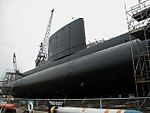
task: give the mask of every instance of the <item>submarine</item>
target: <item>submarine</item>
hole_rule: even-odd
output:
[[[86,40],[84,26],[84,18],[79,18],[66,25],[53,34],[49,39],[48,56],[48,60],[39,62],[34,69],[28,71],[23,73],[23,77],[16,80],[11,83],[12,87],[11,93],[14,97],[23,98],[87,98],[112,97],[118,97],[118,95],[123,95],[121,96],[126,97],[130,94],[135,94],[135,84],[132,58],[135,57],[134,59],[136,60],[136,54],[138,54],[137,46],[139,46],[141,52],[146,51],[146,43],[150,44],[148,40],[143,41],[139,39],[135,39],[129,40],[129,34],[125,33],[113,38],[106,40],[97,41],[93,43],[87,45]],[[133,48],[134,52],[134,56],[132,56],[131,47]]]

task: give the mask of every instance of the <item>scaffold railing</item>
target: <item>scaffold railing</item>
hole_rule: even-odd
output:
[[[141,28],[147,25],[147,23],[148,25],[150,21],[149,20],[150,14],[149,16],[150,6],[150,1],[148,0],[139,0],[139,3],[131,7],[131,10],[130,8],[127,12],[126,10],[127,18],[128,30],[131,31],[135,30],[136,29]],[[136,21],[139,20],[141,21]]]

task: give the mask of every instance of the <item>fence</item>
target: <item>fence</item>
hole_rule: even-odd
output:
[[[18,109],[22,109],[23,111],[27,109],[27,106],[28,102],[32,102],[34,107],[34,110],[41,111],[47,111],[50,104],[53,105],[60,105],[65,107],[67,106],[72,107],[76,107],[93,108],[101,108],[118,109],[127,109],[138,110],[148,112],[150,112],[150,97],[141,97],[135,98],[136,97],[132,98],[105,98],[87,99],[33,99],[15,98],[0,98],[0,103],[5,103],[3,102],[11,103],[15,104],[17,108]]]

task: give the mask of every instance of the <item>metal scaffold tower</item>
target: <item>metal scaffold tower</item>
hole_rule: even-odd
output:
[[[146,41],[149,39],[150,39],[150,1],[148,0],[139,0],[137,5],[134,6],[129,9],[131,10],[126,10],[127,23],[128,27],[129,35],[129,40],[131,41],[132,45],[131,49],[133,64],[134,74],[136,90],[136,95],[137,97],[144,96],[150,96],[150,41]],[[132,40],[136,40],[137,43],[141,40],[146,42],[144,46],[144,47],[139,45],[135,47],[135,46]],[[137,53],[136,51],[135,53],[135,49],[132,48],[136,48]],[[144,51],[141,49],[145,48]]]

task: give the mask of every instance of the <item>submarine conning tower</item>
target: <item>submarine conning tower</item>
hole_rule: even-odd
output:
[[[69,61],[70,59],[68,58],[69,56],[74,54],[81,50],[86,48],[86,40],[85,35],[84,22],[83,18],[77,18],[79,19],[75,20],[68,24],[63,27],[56,32],[49,38],[48,53],[48,59],[47,61],[41,60],[38,64],[38,66],[36,63],[36,68],[43,66],[45,64],[50,63],[52,65],[58,64]],[[60,62],[58,63],[54,63],[55,61]],[[64,59],[61,61],[57,61],[61,59]]]
[[[54,34],[50,37],[49,42],[48,55],[49,53],[48,58],[48,60],[51,61],[55,61],[59,59],[63,58],[67,56],[69,56],[77,52],[78,51],[83,49],[86,48],[85,33],[84,26],[84,22],[82,18],[80,18],[76,20],[67,25],[59,30]]]

